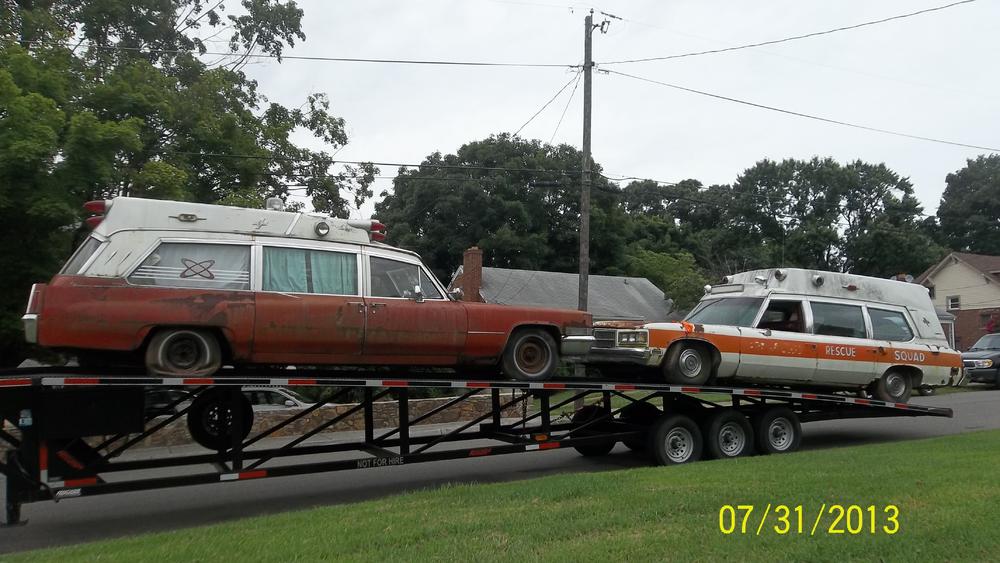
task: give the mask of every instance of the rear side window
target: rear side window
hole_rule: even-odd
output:
[[[891,341],[908,341],[912,339],[914,335],[904,315],[900,312],[869,308],[869,315],[872,323],[873,337],[877,339]]]
[[[350,253],[275,247],[264,247],[264,256],[262,290],[267,291],[337,295],[357,295],[357,255]]]
[[[130,283],[137,285],[209,289],[248,290],[250,286],[250,247],[245,245],[205,244],[197,243],[162,243],[128,278]]]
[[[93,255],[103,242],[92,236],[90,236],[83,242],[61,271],[61,274],[68,275],[75,275],[81,273],[82,268]]]
[[[834,336],[858,338],[867,338],[867,333],[861,306],[826,303],[813,303],[811,305],[813,316],[815,334]]]

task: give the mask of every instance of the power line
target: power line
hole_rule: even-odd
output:
[[[177,55],[181,54],[223,56],[236,56],[248,58],[265,59],[316,61],[329,62],[370,63],[457,66],[490,67],[552,68],[566,68],[577,69],[580,65],[548,63],[494,62],[482,61],[431,60],[411,59],[391,59],[294,55],[277,55],[265,53],[243,53],[208,51],[202,52],[194,50],[176,49],[166,49],[146,47],[134,47],[118,45],[99,45],[91,43],[85,43],[86,47],[100,50],[136,52],[141,53]],[[62,41],[48,44],[66,45]]]
[[[523,124],[514,132],[513,136],[515,137],[529,124],[540,114],[568,87],[578,79],[582,71],[577,71],[575,75],[567,82],[547,101],[543,104],[541,108],[537,111]]]
[[[829,34],[871,26],[932,12],[940,11],[963,4],[971,3],[977,0],[962,0],[953,3],[889,17],[836,28],[778,39],[723,48],[677,54],[657,57],[638,58],[601,63],[602,65],[621,64],[667,60],[727,52],[764,46],[799,40]]]
[[[566,104],[553,132],[552,136],[550,137],[549,144],[552,143],[557,133],[574,98],[582,76],[582,72],[579,72],[576,77],[573,90],[571,92]]]
[[[621,76],[695,94],[785,114],[837,125],[874,132],[936,143],[988,151],[1000,154],[1000,148],[956,142],[884,129],[818,116],[748,101],[659,81],[613,70],[605,70],[604,72]]]

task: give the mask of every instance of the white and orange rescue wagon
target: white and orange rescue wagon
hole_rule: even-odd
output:
[[[724,380],[750,384],[867,390],[878,399],[894,402],[907,402],[913,388],[944,385],[957,375],[962,365],[960,353],[950,348],[925,287],[915,284],[840,273],[783,268],[744,272],[727,277],[722,285],[706,286],[706,294],[683,322],[649,323],[637,328],[597,327],[589,361],[600,364],[624,362],[659,368],[670,383],[697,385]]]

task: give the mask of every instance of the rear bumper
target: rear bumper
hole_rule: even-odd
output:
[[[22,322],[24,331],[25,339],[28,343],[37,344],[38,342],[38,314],[29,313],[22,316]]]

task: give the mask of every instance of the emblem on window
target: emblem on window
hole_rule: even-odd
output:
[[[215,260],[206,260],[199,262],[186,258],[182,258],[181,261],[186,268],[180,274],[180,278],[186,278],[199,277],[211,280],[216,278],[210,269],[215,264]]]

